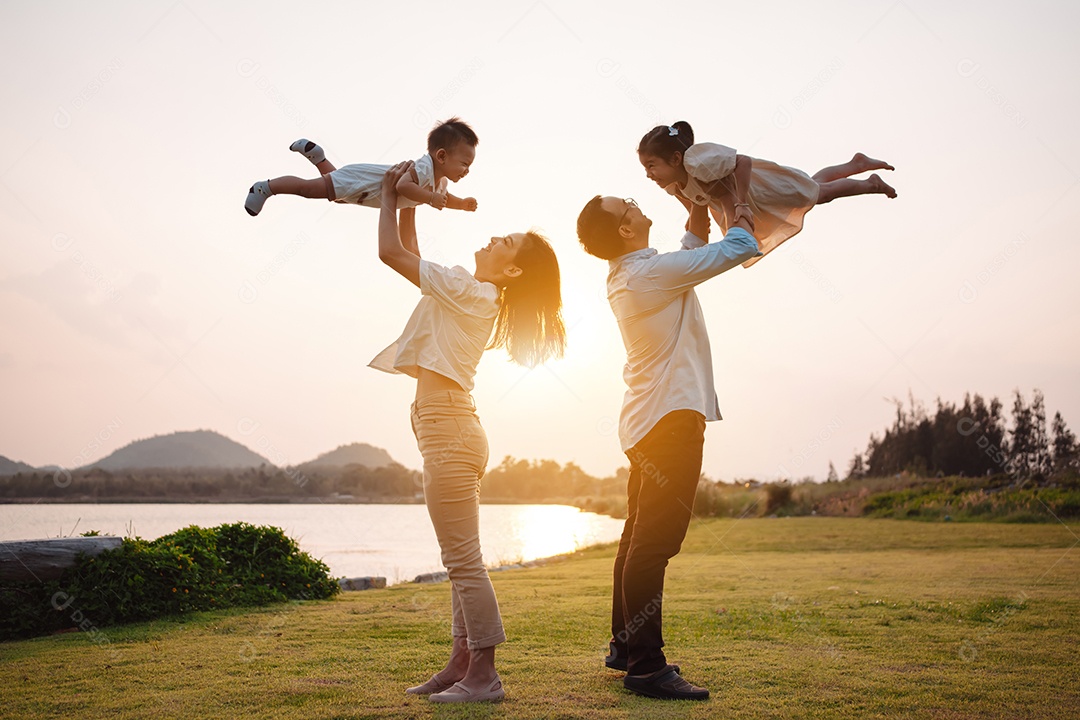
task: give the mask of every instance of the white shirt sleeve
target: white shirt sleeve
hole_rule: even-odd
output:
[[[741,228],[732,228],[720,242],[704,245],[691,249],[657,255],[648,273],[654,288],[663,292],[669,297],[673,297],[760,254],[757,242],[754,237]],[[689,239],[698,239],[688,232],[689,238],[684,237],[684,249]]]
[[[686,250],[692,250],[703,246],[708,243],[694,234],[694,233],[687,231],[683,237],[681,243],[681,249]]]
[[[492,317],[498,313],[499,290],[495,285],[477,280],[465,268],[458,266],[448,268],[437,263],[420,259],[420,288],[423,295],[430,296],[454,312],[481,317]]]
[[[686,171],[704,185],[709,185],[715,181],[731,174],[735,168],[737,154],[735,149],[715,143],[698,143],[687,149],[684,155],[684,167]]]
[[[434,185],[433,174],[433,162],[430,154],[426,154],[414,162],[414,169],[417,175],[419,186],[424,188],[433,189]]]

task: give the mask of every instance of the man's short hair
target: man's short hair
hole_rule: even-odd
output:
[[[478,143],[478,137],[469,125],[457,117],[453,117],[436,125],[428,135],[428,154],[433,154],[441,148],[451,152],[458,144],[463,143],[475,148]]]
[[[602,197],[597,195],[586,204],[579,216],[577,223],[577,231],[580,243],[586,252],[601,259],[610,260],[624,254],[625,242],[619,231],[619,218],[601,207]]]

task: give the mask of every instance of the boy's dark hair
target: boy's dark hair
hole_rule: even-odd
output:
[[[586,252],[601,259],[610,260],[623,254],[624,240],[619,233],[619,221],[616,216],[601,207],[602,198],[598,195],[589,201],[579,215],[577,223],[577,232],[580,243]]]
[[[436,125],[429,134],[427,145],[429,154],[433,154],[439,149],[451,151],[460,143],[465,143],[474,148],[478,143],[478,137],[471,127],[459,118],[455,116]]]
[[[661,125],[654,128],[644,135],[639,144],[637,152],[655,156],[669,163],[676,152],[684,153],[688,148],[694,144],[694,135],[691,127],[686,121],[677,121],[671,126]]]

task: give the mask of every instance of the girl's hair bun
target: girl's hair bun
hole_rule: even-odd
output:
[[[638,152],[656,156],[670,163],[676,152],[683,153],[694,144],[694,137],[692,127],[686,121],[678,121],[671,125],[661,125],[654,128],[644,135],[638,146]]]
[[[678,131],[678,136],[684,140],[688,147],[694,143],[694,136],[692,128],[689,123],[680,120],[672,124],[672,128]]]

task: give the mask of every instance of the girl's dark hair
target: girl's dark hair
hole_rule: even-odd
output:
[[[428,135],[428,153],[433,154],[439,149],[446,149],[449,153],[460,143],[464,143],[472,147],[476,147],[478,143],[478,137],[471,127],[459,118],[455,116],[436,125]]]
[[[686,121],[677,121],[672,126],[661,125],[654,128],[644,135],[640,142],[637,150],[638,154],[646,154],[655,156],[670,164],[676,152],[683,153],[694,144],[694,135],[691,127]]]
[[[530,368],[549,359],[562,356],[566,346],[566,336],[562,310],[560,271],[557,258],[549,242],[536,231],[525,233],[525,240],[515,256],[514,262],[523,272],[517,277],[509,280],[502,292],[502,300],[493,336],[487,348],[505,347],[513,361]]]

